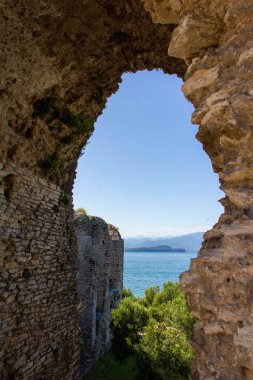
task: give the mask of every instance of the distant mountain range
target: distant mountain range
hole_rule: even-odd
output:
[[[148,247],[143,247],[129,248],[125,248],[125,251],[130,252],[185,252],[186,250],[182,248],[173,248],[167,245],[158,245],[160,246]]]
[[[201,248],[201,244],[203,240],[203,232],[198,232],[185,235],[169,238],[171,237],[165,238],[167,237],[150,238],[144,237],[128,238],[124,239],[125,245],[125,249],[131,248],[146,247],[154,247],[158,246],[167,245],[174,249],[179,247],[184,249],[187,251],[197,251]]]

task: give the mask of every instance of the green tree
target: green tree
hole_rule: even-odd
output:
[[[125,290],[124,298],[117,310],[113,311],[112,317],[113,335],[114,333],[113,345],[113,349],[117,357],[121,360],[134,353],[139,369],[140,379],[145,380],[163,380],[186,379],[190,371],[191,363],[193,356],[193,352],[188,342],[192,335],[193,325],[195,320],[188,310],[183,293],[179,284],[175,284],[172,282],[166,282],[161,291],[157,285],[146,289],[144,297],[134,297],[129,290]]]
[[[148,313],[145,307],[133,299],[127,296],[121,303],[118,308],[112,312],[113,325],[113,351],[120,361],[135,351],[135,346],[140,343],[144,328],[147,324],[149,319]]]
[[[175,374],[179,375],[183,378],[187,378],[189,374],[191,363],[193,356],[192,351],[189,347],[187,338],[183,332],[176,328],[167,326],[166,323],[157,323],[154,321],[148,325],[144,332],[143,337],[138,347],[138,353],[143,363],[145,363],[147,368],[149,366],[153,373],[157,374],[162,379],[169,379],[175,376]]]
[[[133,294],[131,290],[132,289],[127,288],[123,288],[122,296],[123,300],[125,298],[131,297],[129,298],[134,298]]]

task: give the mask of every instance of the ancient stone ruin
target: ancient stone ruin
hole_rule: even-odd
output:
[[[95,361],[110,348],[112,336],[110,328],[111,316],[111,312],[113,308],[117,307],[122,297],[123,283],[123,253],[124,251],[123,242],[117,229],[111,225],[106,224],[101,218],[80,215],[74,219],[74,226],[77,238],[78,259],[77,261],[78,311],[78,316],[81,333],[80,365],[81,369],[81,375],[84,375]]]
[[[222,190],[227,194],[222,201],[225,211],[213,229],[207,232],[198,258],[193,260],[190,269],[181,279],[191,311],[197,318],[193,343],[196,356],[192,371],[192,379],[215,379],[224,380],[253,379],[253,260],[252,256],[253,244],[253,136],[253,0],[89,0],[73,1],[64,0],[22,1],[2,0],[0,6],[1,12],[0,89],[1,119],[0,142],[0,196],[1,214],[0,218],[2,278],[1,283],[1,379],[80,379],[80,355],[76,273],[77,246],[74,232],[71,198],[77,160],[93,129],[93,124],[104,108],[107,97],[117,90],[123,72],[160,68],[167,74],[175,73],[184,79],[183,92],[196,109],[191,120],[200,126],[197,137],[210,157],[214,170],[219,176]]]

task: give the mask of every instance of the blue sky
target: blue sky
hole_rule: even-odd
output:
[[[182,81],[174,75],[166,75],[161,71],[144,71],[133,74],[124,74],[118,92],[109,98],[105,109],[95,125],[95,131],[84,151],[84,155],[79,160],[74,191],[74,208],[84,207],[90,215],[100,216],[106,221],[118,227],[123,237],[134,236],[174,236],[208,229],[217,221],[224,208],[217,201],[224,196],[220,190],[217,176],[213,173],[210,160],[195,137],[198,127],[191,124],[192,105],[185,99],[181,91]]]

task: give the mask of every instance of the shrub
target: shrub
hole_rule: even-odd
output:
[[[60,205],[61,204],[65,207],[70,207],[71,205],[71,200],[70,196],[66,193],[62,193],[62,194],[59,201],[60,201]]]
[[[44,159],[39,161],[38,165],[43,171],[45,175],[49,175],[61,169],[63,165],[55,152]]]
[[[123,288],[122,297],[123,299],[128,297],[132,298],[134,297],[132,292],[131,289],[127,288]]]
[[[153,304],[154,299],[157,294],[159,294],[160,289],[159,286],[152,286],[154,287],[150,287],[145,290],[145,294],[144,301],[147,306],[149,306]]]
[[[121,360],[125,358],[135,350],[135,345],[139,343],[145,326],[147,325],[149,317],[146,308],[133,299],[128,297],[123,299],[123,300],[117,309],[112,312],[113,324],[113,333],[114,337],[113,342],[113,351],[117,357]]]
[[[147,327],[144,332],[143,337],[138,348],[139,356],[146,365],[150,367],[151,370],[162,378],[166,378],[178,374],[186,378],[188,377],[190,371],[190,367],[193,356],[192,352],[189,348],[187,338],[183,332],[175,327],[170,327],[165,324],[152,321]]]
[[[69,127],[74,130],[73,131],[74,135],[79,135],[83,133],[91,133],[93,130],[93,122],[83,114],[76,114],[67,110],[65,111],[64,111],[63,115],[60,119],[61,122]]]
[[[88,215],[87,214],[87,212],[84,208],[80,207],[79,209],[78,207],[76,211],[80,214]]]
[[[193,325],[195,320],[188,311],[184,296],[179,284],[175,284],[171,282],[166,282],[161,290],[156,286],[146,289],[144,297],[133,297],[131,291],[127,290],[124,291],[124,297],[118,309],[112,312],[113,342],[113,350],[118,358],[122,360],[130,354],[135,354],[141,375],[141,379],[167,380],[172,379],[186,379],[190,371],[191,363],[193,356],[193,352],[187,341],[192,337]]]

